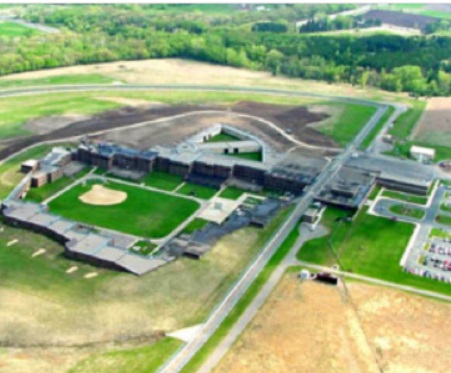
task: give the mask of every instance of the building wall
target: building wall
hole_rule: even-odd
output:
[[[307,184],[306,183],[291,179],[285,176],[267,173],[264,179],[264,188],[271,189],[283,192],[289,192],[297,195],[302,193],[303,190]]]
[[[235,165],[233,169],[233,175],[235,178],[243,180],[247,182],[259,185],[264,185],[265,175],[266,171],[258,169],[253,168],[248,166],[240,165]]]

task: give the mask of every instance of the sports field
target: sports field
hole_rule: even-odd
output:
[[[119,204],[102,206],[87,204],[80,201],[79,197],[90,191],[94,184],[78,185],[50,203],[50,211],[68,218],[78,221],[126,233],[145,237],[160,238],[166,236],[198,209],[199,204],[192,200],[173,196],[118,183],[108,183],[104,186],[110,189],[126,193],[127,197],[125,201]]]

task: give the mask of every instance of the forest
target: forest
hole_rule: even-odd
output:
[[[294,21],[303,17],[320,18],[326,14],[348,9],[345,5],[299,5],[276,8],[269,11],[236,11],[224,14],[212,14],[200,11],[186,12],[166,6],[162,9],[150,5],[92,6],[81,6],[51,7],[38,6],[27,8],[23,16],[29,21],[42,23],[59,28],[60,32],[53,34],[41,34],[18,38],[0,38],[0,75],[24,71],[73,65],[128,60],[177,57],[224,65],[269,71],[273,74],[332,82],[344,82],[362,86],[371,86],[398,92],[408,92],[415,96],[449,95],[451,91],[451,37],[431,35],[405,37],[391,34],[345,35],[299,33],[294,27]]]

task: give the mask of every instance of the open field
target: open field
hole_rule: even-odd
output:
[[[322,123],[311,125],[316,129],[327,136],[331,138],[342,146],[344,146],[354,139],[357,134],[359,133],[362,128],[375,112],[377,108],[353,104],[347,104],[345,110],[339,110],[338,120],[327,120]],[[333,105],[335,104],[329,103]]]
[[[201,84],[228,86],[233,82],[233,86],[268,87],[283,89],[294,89],[307,92],[386,100],[400,100],[407,99],[407,95],[387,92],[372,88],[362,88],[348,84],[330,84],[323,82],[272,76],[269,72],[259,72],[236,68],[178,59],[156,59],[152,60],[132,61],[119,61],[110,63],[86,65],[60,68],[15,74],[0,78],[0,80],[20,80],[44,78],[53,76],[95,74],[111,77],[112,79],[128,83],[143,84],[190,84],[203,85]]]
[[[197,230],[198,230],[202,229],[205,225],[209,223],[208,221],[200,218],[196,218],[188,224],[183,230],[182,233],[190,234]]]
[[[445,146],[449,146],[451,139],[451,98],[443,97],[436,97],[428,99],[426,107],[422,116],[415,128],[414,135],[414,140],[417,141],[434,145]]]
[[[394,123],[394,126],[387,132],[396,138],[404,140],[410,137],[416,124],[420,119],[426,107],[426,101],[417,100],[416,101],[412,101],[410,109],[400,115]]]
[[[158,369],[180,346],[183,342],[170,338],[165,338],[157,342],[148,346],[132,349],[107,352],[94,354],[83,360],[66,373],[97,373],[101,372],[116,373],[155,373]]]
[[[299,259],[308,262],[328,266],[338,263],[343,271],[352,272],[400,284],[412,286],[446,294],[451,294],[451,289],[449,284],[409,274],[403,271],[399,264],[414,229],[414,225],[370,215],[366,213],[366,209],[362,210],[352,222],[339,221],[341,217],[346,216],[345,212],[328,207],[321,222],[330,229],[331,235],[309,241],[303,246],[298,254]]]
[[[97,206],[79,201],[80,196],[88,192],[97,184],[93,182],[86,185],[77,185],[50,203],[49,207],[51,212],[78,221],[122,232],[145,237],[160,238],[166,236],[197,210],[199,206],[197,202],[191,200],[117,183],[108,183],[104,185],[109,189],[125,193],[127,197],[123,203],[107,206]]]
[[[336,373],[379,372],[406,372],[443,373],[449,370],[450,352],[443,349],[451,326],[448,315],[451,311],[451,305],[398,291],[357,282],[347,282],[347,294],[341,287],[333,287],[311,282],[300,283],[294,273],[287,273],[277,288],[239,339],[213,372],[218,373],[303,372]]]
[[[104,84],[113,83],[113,79],[102,75],[92,73],[94,74],[80,74],[55,76],[51,76],[42,78],[31,79],[17,80],[8,80],[0,79],[0,89],[3,88],[22,87],[29,86],[52,85],[59,85],[88,84]]]
[[[269,260],[266,265],[254,281],[250,285],[245,293],[226,317],[213,334],[197,353],[181,371],[181,373],[194,373],[198,370],[209,355],[215,349],[251,303],[269,279],[273,272],[286,256],[299,237],[299,227],[295,226],[283,243],[279,247]]]
[[[21,364],[23,372],[62,373],[66,371],[67,365],[74,366],[78,359],[84,361],[90,350],[85,351],[80,347],[95,343],[94,358],[88,358],[89,364],[82,362],[79,368],[102,367],[109,362],[122,359],[119,353],[102,357],[102,352],[111,351],[113,341],[129,341],[138,345],[145,345],[162,331],[172,331],[200,323],[223,296],[229,287],[288,214],[285,210],[266,229],[245,228],[223,238],[199,261],[181,258],[172,264],[139,278],[128,274],[105,270],[63,258],[61,246],[43,237],[24,230],[5,227],[0,237],[0,262],[2,277],[0,294],[3,304],[0,310],[0,329],[1,343],[4,347],[11,344],[21,346]],[[34,258],[30,256],[40,247],[46,247],[45,254]],[[1,362],[14,358],[6,350],[2,350]],[[14,238],[20,241],[10,249],[5,244]],[[100,275],[91,279],[84,279],[85,275],[94,271]],[[78,266],[78,270],[69,275],[64,272],[74,266]],[[34,354],[30,346],[40,346],[39,354]],[[6,370],[2,365],[2,373],[17,373],[15,369]],[[60,363],[49,369],[51,362],[57,359]],[[138,357],[136,363],[142,362],[146,367],[144,360]],[[124,354],[132,359],[133,352]],[[37,362],[47,361],[46,365]]]
[[[39,32],[38,31],[28,27],[12,22],[8,22],[0,21],[0,37],[16,37],[33,34],[37,34]]]
[[[419,204],[424,205],[427,203],[427,197],[421,196],[405,193],[389,190],[384,190],[382,194],[382,196],[390,198],[407,202]]]

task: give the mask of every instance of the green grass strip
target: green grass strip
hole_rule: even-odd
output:
[[[380,119],[365,139],[364,139],[359,147],[360,150],[364,150],[368,148],[374,140],[383,127],[395,110],[392,106],[389,106],[383,116]]]

